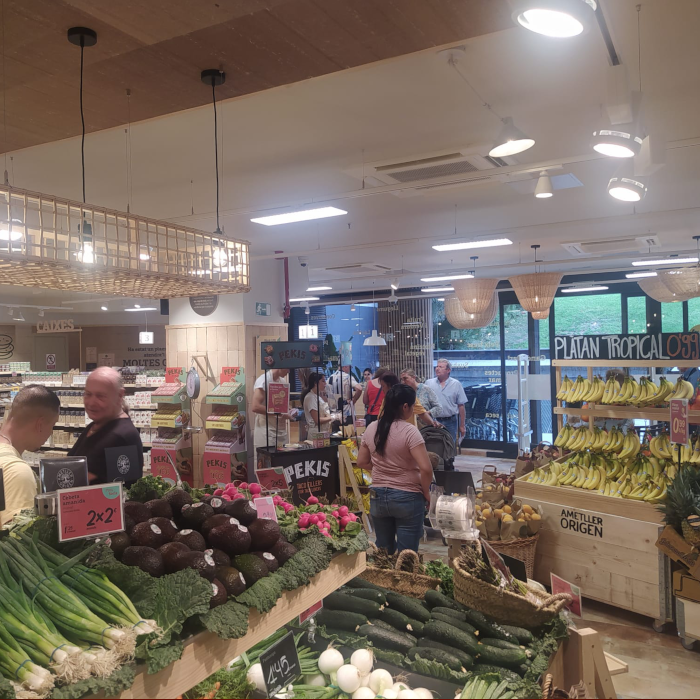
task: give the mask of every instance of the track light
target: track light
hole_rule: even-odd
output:
[[[398,277],[396,278],[394,278],[390,285],[392,290],[397,290],[399,287],[399,281]]]
[[[350,310],[351,312],[355,312],[356,308],[354,303],[351,303]]]
[[[23,322],[25,321],[25,319],[21,311],[19,311],[16,317],[14,316],[13,315],[13,320]]]
[[[622,125],[607,129],[599,129],[593,133],[591,144],[594,150],[603,155],[616,158],[630,158],[639,154],[642,146],[643,140],[640,136],[635,133],[634,125],[631,124],[627,125]]]
[[[534,146],[535,142],[515,126],[511,117],[506,117],[502,119],[503,125],[499,134],[492,148],[489,152],[489,156],[494,157],[502,157],[515,155],[524,151]]]
[[[638,177],[634,176],[616,175],[609,180],[608,187],[608,193],[614,198],[626,202],[638,202],[643,199],[647,192],[647,187]]]
[[[511,3],[514,9],[513,20],[523,27],[536,33],[555,38],[567,38],[576,36],[588,29],[593,19],[597,4],[595,0],[515,0]]]
[[[553,196],[551,180],[546,171],[541,171],[535,190],[535,198],[549,198]]]
[[[39,309],[38,314],[39,317],[44,317],[45,313],[44,309]]]

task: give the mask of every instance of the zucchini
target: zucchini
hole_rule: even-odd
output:
[[[517,638],[518,642],[523,645],[528,645],[535,641],[535,637],[529,630],[519,627],[508,625],[500,625],[507,632]]]
[[[480,638],[479,641],[483,644],[494,647],[502,649],[515,649],[524,650],[527,656],[530,652],[519,645],[514,643],[499,639],[485,638]]]
[[[434,612],[431,613],[432,619],[446,623],[464,632],[475,636],[478,635],[478,631],[471,625],[467,622],[463,622],[453,617]]]
[[[522,678],[516,673],[508,669],[493,665],[483,664],[477,664],[471,669],[473,674],[477,676],[493,673],[499,674],[503,680],[519,682]]]
[[[479,649],[479,645],[475,637],[445,622],[436,620],[432,620],[424,625],[423,635],[438,642],[460,649],[471,656],[477,655]]]
[[[365,615],[353,612],[322,608],[315,616],[317,624],[332,628],[356,632],[359,627],[367,623],[367,619]]]
[[[423,606],[420,601],[394,592],[388,592],[386,598],[387,604],[392,608],[402,613],[408,617],[423,622],[427,622],[430,618],[430,614]]]
[[[483,644],[479,644],[479,649],[477,655],[479,662],[484,664],[510,668],[517,668],[526,662],[527,658],[525,651],[519,648],[515,649],[503,649]]]
[[[400,632],[396,630],[392,631],[372,624],[367,624],[360,627],[358,631],[359,635],[368,639],[373,645],[379,649],[400,651],[405,654],[417,644],[416,638],[408,634]]]
[[[482,636],[493,639],[501,639],[505,641],[509,641],[514,643],[518,643],[517,637],[509,633],[500,625],[488,619],[483,613],[473,610],[465,610],[466,620],[478,629]]]
[[[457,657],[452,654],[440,649],[421,647],[414,647],[408,651],[408,656],[412,661],[418,656],[425,660],[437,662],[443,664],[456,671],[461,672],[467,670],[462,667],[461,661]]]
[[[431,610],[431,614],[436,613],[448,616],[463,622],[466,622],[467,619],[465,611],[459,611],[451,608],[443,607],[435,607]]]
[[[387,601],[387,597],[385,593],[372,589],[356,588],[345,591],[347,594],[353,596],[376,602],[382,605],[386,605]]]
[[[453,599],[437,591],[429,590],[425,594],[425,601],[427,605],[431,610],[435,607],[447,607],[459,611],[464,610],[464,607]]]
[[[436,649],[440,649],[457,657],[460,661],[463,667],[468,670],[474,665],[474,660],[470,655],[460,650],[425,637],[418,640],[418,647]]]
[[[335,591],[323,599],[323,607],[332,610],[344,610],[349,612],[353,612],[365,615],[368,618],[378,617],[383,607],[378,603]]]
[[[401,632],[412,632],[413,630],[410,624],[410,620],[407,616],[400,612],[391,608],[384,608],[379,615],[379,619],[388,623]]]
[[[356,588],[371,589],[380,591],[386,594],[388,590],[377,585],[358,576],[345,583],[345,586],[352,588]]]

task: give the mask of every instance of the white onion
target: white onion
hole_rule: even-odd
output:
[[[382,697],[386,699],[387,700],[396,700],[398,696],[398,693],[391,688],[388,688],[383,692]]]
[[[365,687],[369,688],[369,679],[371,674],[367,672],[367,674],[361,676],[361,687]]]
[[[359,649],[354,651],[349,662],[359,669],[361,675],[367,675],[371,673],[373,666],[374,659],[372,650],[368,649]]]
[[[432,700],[433,696],[431,691],[426,688],[420,687],[422,688],[416,688],[412,690],[416,695],[416,696],[422,700]]]
[[[392,689],[399,693],[403,690],[410,690],[410,688],[406,683],[402,682],[397,682],[393,684]]]
[[[326,679],[324,675],[319,673],[314,675],[308,675],[304,676],[304,684],[306,685],[324,687],[327,685]]]
[[[369,680],[369,687],[378,695],[385,695],[384,690],[392,687],[393,679],[390,673],[385,669],[376,669],[371,674]]]
[[[318,663],[319,670],[325,675],[329,675],[336,672],[344,663],[344,659],[342,654],[337,649],[329,648],[322,653],[319,658]]]
[[[397,696],[399,700],[414,700],[418,697],[414,691],[410,689],[406,689],[400,691]]]
[[[256,663],[251,665],[247,673],[247,680],[252,684],[261,692],[265,693],[266,689],[261,663]]]
[[[352,696],[353,700],[374,700],[376,697],[375,693],[368,687],[360,687],[354,692]]]
[[[337,686],[345,693],[352,694],[360,687],[361,679],[361,675],[358,669],[354,666],[350,664],[345,664],[338,669],[337,674]]]

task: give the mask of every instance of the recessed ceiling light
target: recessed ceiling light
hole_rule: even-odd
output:
[[[443,298],[438,298],[439,303],[440,302],[444,302],[446,300]],[[440,323],[439,325],[441,325]]]
[[[492,157],[503,157],[515,155],[531,148],[536,142],[527,136],[515,126],[511,117],[502,118],[503,125],[499,134],[493,146],[488,155]]]
[[[551,180],[546,171],[541,171],[535,190],[535,198],[549,198],[553,196]]]
[[[676,258],[654,260],[645,260],[632,262],[632,266],[642,266],[665,265],[672,265],[690,263],[698,263],[698,257],[678,257]]]
[[[575,287],[562,289],[562,293],[577,293],[581,292],[602,291],[610,289],[608,286],[604,286]]]
[[[101,306],[101,310],[106,311],[108,311],[108,307],[106,306]]]
[[[125,311],[130,312],[145,311],[149,311],[156,310],[156,307],[136,307],[134,308],[128,308],[124,309]]]
[[[288,300],[291,302],[301,302],[316,301],[320,299],[319,297],[309,296],[310,297],[306,297],[292,298]]]
[[[309,292],[321,291],[325,291],[332,290],[332,286],[317,286],[313,287],[308,287],[306,291]]]
[[[493,247],[510,245],[514,242],[507,238],[471,241],[465,241],[450,243],[444,243],[431,246],[435,251],[443,252],[457,250],[474,249],[478,248]]]
[[[426,282],[432,282],[445,281],[465,279],[472,279],[474,276],[471,274],[456,274],[458,275],[436,276],[424,278],[421,278],[421,281]]]
[[[592,21],[596,7],[596,0],[515,0],[514,5],[513,19],[524,28],[539,34],[554,38],[569,38],[581,34],[589,25]]]
[[[334,207],[323,207],[319,208],[298,211],[250,219],[252,222],[262,224],[268,226],[272,226],[290,223],[306,221],[343,215],[347,215],[347,211]]]
[[[651,271],[647,271],[649,272],[644,272],[628,273],[624,276],[629,279],[632,279],[652,277],[656,277],[658,273]]]
[[[423,288],[422,287],[421,292],[425,293],[442,292],[450,292],[454,291],[454,287],[432,287],[430,288]]]
[[[615,176],[608,182],[608,193],[614,198],[626,202],[638,202],[646,195],[648,187],[636,177]]]

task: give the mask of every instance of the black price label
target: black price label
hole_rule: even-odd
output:
[[[5,493],[4,488],[3,469],[0,468],[0,511],[5,510]]]
[[[268,697],[272,697],[279,692],[301,674],[301,670],[293,634],[289,632],[285,637],[260,655],[260,662]]]

